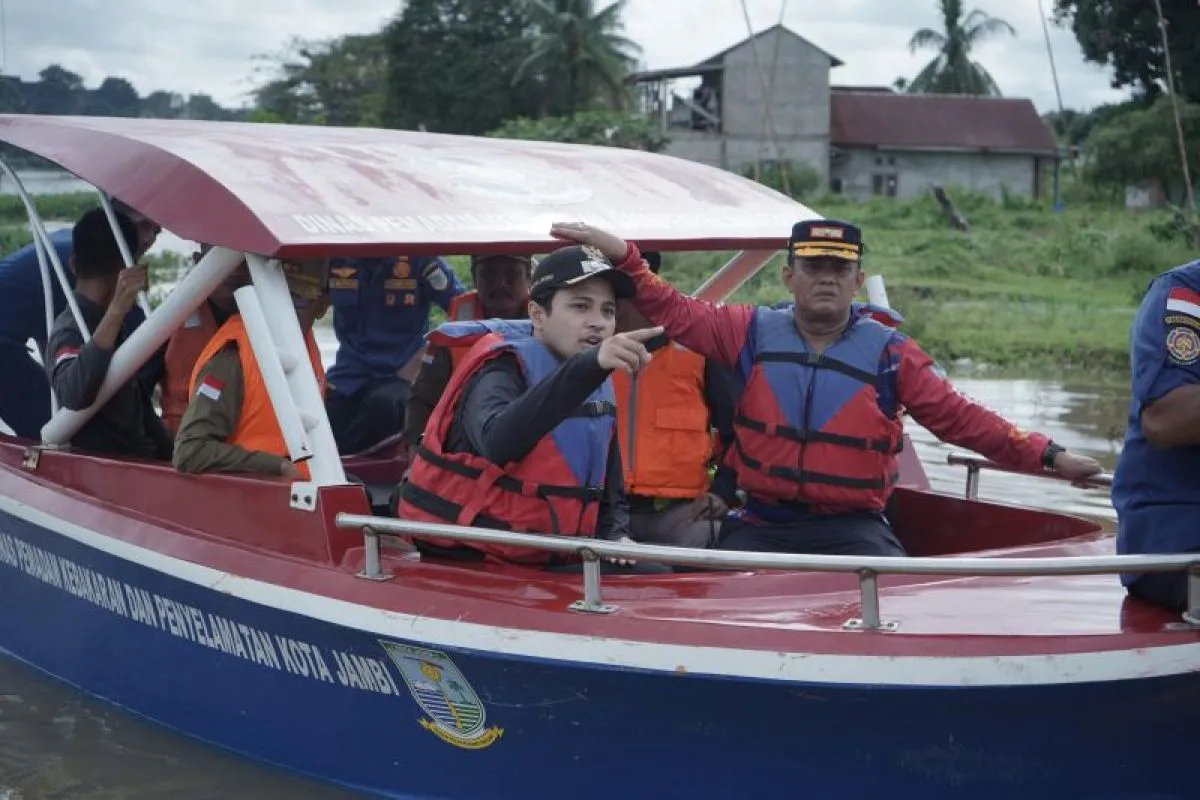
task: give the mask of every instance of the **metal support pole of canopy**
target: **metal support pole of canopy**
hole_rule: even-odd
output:
[[[28,221],[37,250],[42,274],[43,288],[49,288],[51,279],[46,264],[42,262],[43,255],[48,261],[49,265],[53,267],[65,296],[66,301],[80,329],[85,342],[90,340],[90,333],[77,304],[65,269],[54,248],[34,202],[17,174],[5,160],[0,157],[0,171],[12,180],[26,210]],[[47,327],[47,338],[54,316],[51,303],[47,308],[49,323]]]
[[[276,353],[283,364],[287,388],[301,420],[311,454],[307,462],[313,485],[318,486],[343,485],[346,479],[315,373],[311,366],[307,347],[282,269],[278,261],[269,261],[257,255],[248,255],[247,259],[255,292],[264,312]]]
[[[1191,625],[1200,626],[1200,571],[1192,569],[1187,572],[1187,609],[1183,615],[1184,621]]]
[[[122,233],[109,195],[101,191],[99,195],[102,206],[126,268],[134,266],[135,260]],[[137,299],[139,306],[147,318],[152,310],[147,295],[145,291],[139,291]]]
[[[312,453],[301,416],[288,385],[288,372],[298,368],[295,359],[289,359],[285,365],[281,350],[274,342],[265,311],[259,301],[254,286],[244,286],[234,292],[234,298],[279,425],[290,459],[297,463],[310,460]]]
[[[48,263],[47,249],[40,237],[35,235],[34,246],[40,272],[44,306],[46,341],[48,342],[50,332],[53,328],[55,320],[53,294]],[[53,416],[58,410],[59,406],[56,393],[51,383],[49,387],[50,401],[50,415]],[[54,355],[42,352],[41,356],[44,363],[48,362]],[[87,334],[85,329],[81,326],[86,341]]]
[[[4,159],[0,157],[0,171],[11,179],[25,208],[39,267],[43,296],[45,319],[45,336],[43,342],[48,340],[56,317],[53,300],[54,296],[50,269],[53,268],[59,281],[67,303],[72,312],[85,343],[90,340],[90,332],[82,316],[64,268],[53,246],[33,200],[17,174]],[[50,386],[50,412],[53,417],[59,409],[56,394]],[[41,353],[43,360],[47,359],[47,354]]]

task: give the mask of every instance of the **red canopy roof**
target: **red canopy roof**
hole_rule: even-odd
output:
[[[335,251],[345,255],[452,254],[507,250],[542,252],[558,246],[547,234],[552,220],[580,220],[605,227],[648,248],[665,249],[772,249],[784,247],[793,222],[818,216],[805,206],[747,179],[719,169],[671,157],[625,149],[369,129],[177,120],[0,115],[0,139],[55,163],[132,206],[182,238],[273,256]]]

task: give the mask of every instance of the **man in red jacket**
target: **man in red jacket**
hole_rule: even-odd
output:
[[[856,555],[904,555],[883,511],[898,478],[897,455],[903,442],[903,415],[907,413],[942,440],[975,451],[1007,467],[1033,472],[1049,469],[1078,482],[1101,471],[1096,461],[1069,453],[1043,435],[1021,431],[1000,416],[958,393],[911,338],[864,315],[852,314],[851,303],[866,279],[861,268],[862,236],[857,226],[834,220],[813,220],[795,224],[781,278],[794,297],[794,305],[780,308],[714,304],[687,297],[650,272],[635,246],[612,234],[575,222],[552,227],[555,237],[598,248],[637,283],[636,306],[652,323],[663,326],[668,336],[701,355],[735,367],[745,387],[735,414],[735,444],[727,458],[748,498],[744,509],[728,518],[719,537],[721,549]]]

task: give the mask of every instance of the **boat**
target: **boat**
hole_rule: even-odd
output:
[[[389,516],[378,489],[398,479],[396,448],[342,458],[333,441],[276,259],[312,255],[381,256],[551,250],[550,222],[581,217],[659,251],[736,251],[696,294],[722,300],[777,256],[794,221],[821,216],[800,203],[726,171],[657,154],[623,149],[379,130],[193,121],[2,115],[0,141],[42,157],[146,214],[180,237],[215,245],[115,353],[99,402],[156,350],[244,256],[254,281],[236,295],[293,459],[307,461],[312,480],[176,473],[169,464],[98,457],[63,447],[91,411],[57,410],[37,441],[0,437],[0,647],[7,656],[158,725],[280,769],[374,796],[397,798],[745,796],[980,798],[1181,798],[1198,796],[1187,731],[1200,708],[1200,580],[1192,573],[1191,611],[1182,617],[1126,597],[1116,573],[1196,569],[1195,556],[1117,556],[1102,524],[1078,516],[980,500],[973,492],[991,463],[963,455],[970,483],[962,495],[933,492],[911,456],[890,515],[908,558],[813,556],[689,550],[406,522]],[[414,551],[405,538],[433,536],[539,547],[581,557],[583,575],[552,574],[513,566],[442,561]],[[673,574],[601,576],[597,560],[611,555],[706,568]],[[44,282],[62,272],[44,259]],[[35,233],[41,222],[25,194]]]

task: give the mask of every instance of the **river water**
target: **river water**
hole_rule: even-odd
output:
[[[138,800],[170,797],[182,800],[237,797],[300,800],[350,797],[343,792],[293,778],[177,736],[75,692],[19,664],[0,658],[0,800]],[[1110,471],[1114,466],[1124,428],[1128,390],[1123,381],[1093,382],[1076,379],[993,379],[975,376],[954,379],[959,389],[1027,429],[1044,432],[1071,449],[1098,458]],[[980,498],[1075,513],[1111,521],[1114,516],[1105,490],[1080,491],[1060,481],[985,472],[980,485]],[[946,456],[957,449],[939,443],[928,432],[910,421],[909,432],[936,491],[961,493],[966,470],[946,465]],[[324,358],[330,362],[337,348],[330,328],[318,328]],[[162,240],[156,248],[189,251],[189,244],[173,238]],[[76,185],[39,187],[44,191],[77,191]]]

